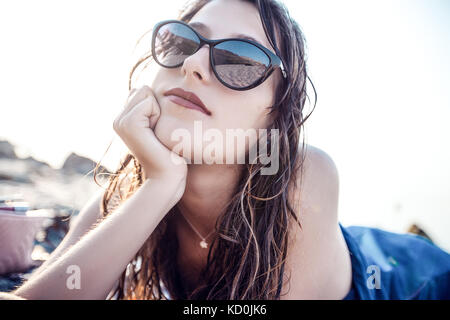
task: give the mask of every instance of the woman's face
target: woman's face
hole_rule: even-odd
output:
[[[248,152],[248,141],[243,149],[227,141],[226,129],[243,129],[245,134],[245,130],[251,129],[255,130],[268,127],[270,120],[267,114],[274,102],[275,88],[281,77],[278,69],[260,85],[255,88],[244,91],[238,91],[225,87],[216,77],[211,68],[209,56],[209,45],[204,45],[200,50],[186,59],[181,67],[171,69],[162,67],[153,62],[151,69],[154,73],[154,77],[150,85],[161,108],[161,114],[155,129],[155,134],[163,144],[191,161],[190,163],[197,163],[198,158],[194,161],[194,153],[201,155],[202,161],[211,161],[211,155],[219,156],[213,152],[205,152],[205,148],[214,143],[223,150],[223,163],[231,163],[225,158],[236,153],[241,157]],[[196,29],[201,35],[209,39],[232,38],[236,34],[244,34],[252,37],[269,49],[274,52],[267,39],[256,7],[249,3],[238,0],[214,0],[204,6],[192,19],[189,23],[200,22],[208,27],[209,31]],[[195,93],[211,113],[210,115],[191,109],[183,107],[171,101],[164,93],[172,88],[178,88]],[[190,136],[191,149],[189,153],[174,150],[175,145],[180,145],[180,140],[172,138],[172,134],[176,129],[181,129]],[[211,136],[205,141],[204,135],[210,128],[220,135]],[[223,142],[216,141],[221,135]],[[196,120],[196,130],[193,129]]]

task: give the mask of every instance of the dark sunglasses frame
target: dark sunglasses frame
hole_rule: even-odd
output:
[[[163,67],[168,68],[176,68],[182,66],[185,60],[178,64],[170,67],[162,64],[156,59],[155,46],[155,42],[158,31],[163,26],[170,23],[178,23],[190,29],[199,39],[200,43],[196,51],[191,54],[192,55],[202,48],[204,44],[209,44],[210,60],[210,65],[216,77],[222,84],[231,89],[240,91],[252,89],[264,82],[272,73],[276,68],[280,68],[283,78],[287,79],[287,75],[281,59],[270,50],[258,43],[251,40],[239,38],[230,38],[214,40],[208,39],[202,36],[194,29],[183,21],[177,20],[165,20],[156,24],[153,30],[152,41],[152,55],[154,60]],[[215,45],[222,43],[228,41],[236,41],[245,42],[255,46],[266,54],[270,62],[262,77],[250,85],[245,87],[235,87],[226,83],[221,79],[216,70],[213,61],[213,52]]]

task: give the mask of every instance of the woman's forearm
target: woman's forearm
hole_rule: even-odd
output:
[[[52,252],[46,261],[38,268],[32,271],[31,279],[33,278],[49,267],[52,264],[67,250],[82,238],[82,236],[98,225],[99,222],[103,220],[103,215],[101,212],[100,205],[105,191],[102,189],[92,197],[90,202],[85,205],[76,217],[72,217],[76,219],[72,222],[70,228],[65,236],[56,248]]]
[[[65,252],[52,264],[35,277],[31,278],[13,293],[27,299],[105,299],[108,293],[134,256],[170,209],[177,203],[184,190],[184,182],[176,179],[159,179],[157,180],[146,180],[137,191],[94,229],[89,232]]]

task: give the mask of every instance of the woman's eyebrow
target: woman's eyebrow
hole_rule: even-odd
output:
[[[206,33],[209,33],[210,31],[209,27],[204,24],[200,22],[192,22],[187,24],[198,31],[202,31]],[[235,37],[250,40],[256,42],[262,45],[262,43],[254,38],[250,36],[242,34],[236,33],[234,34],[232,34],[231,37]]]

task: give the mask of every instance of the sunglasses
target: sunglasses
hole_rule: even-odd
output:
[[[287,77],[283,64],[280,58],[268,49],[255,41],[237,38],[233,38],[214,40],[207,39],[203,37],[189,25],[179,20],[166,20],[156,24],[153,30],[152,41],[152,55],[155,61],[160,65],[167,68],[173,68],[180,67],[186,58],[196,53],[204,44],[208,44],[210,49],[210,61],[212,69],[217,78],[222,84],[231,89],[238,90],[248,90],[254,88],[264,82],[272,73],[276,68],[280,68],[284,79]]]

